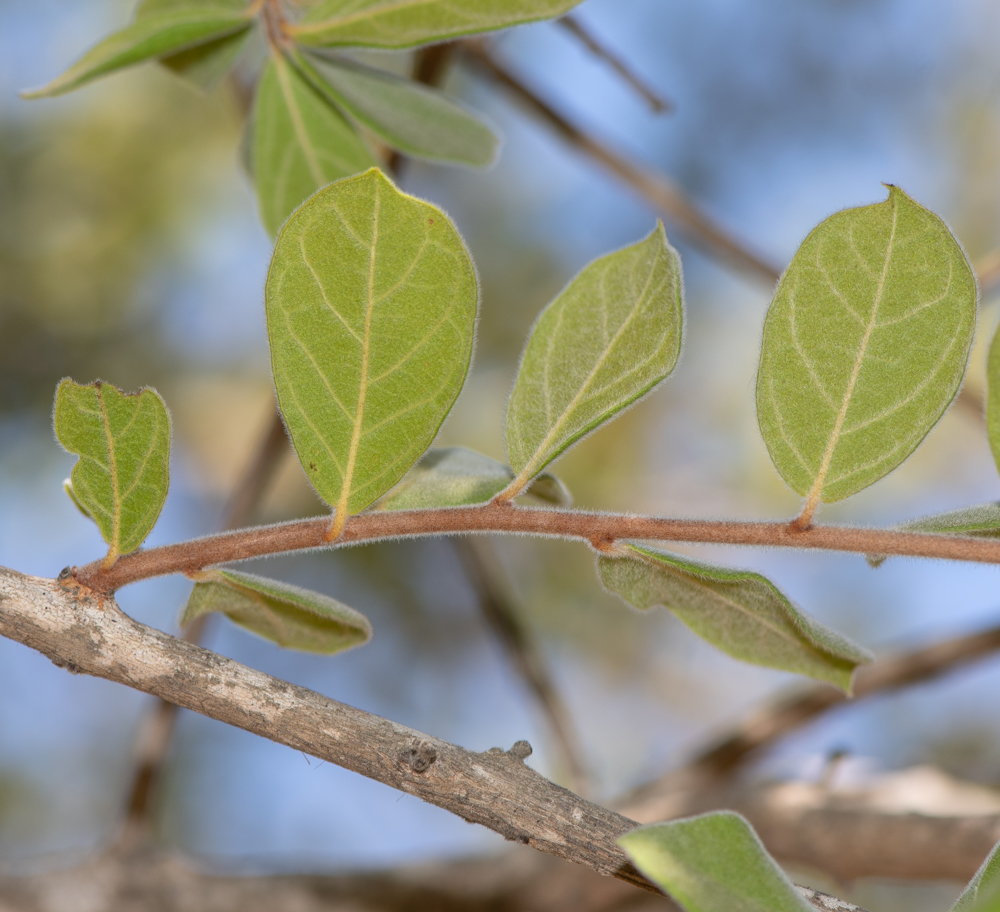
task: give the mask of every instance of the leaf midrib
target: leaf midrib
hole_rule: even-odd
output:
[[[301,148],[312,178],[318,188],[322,186],[326,181],[302,118],[302,113],[299,107],[292,88],[286,63],[280,55],[274,54],[272,59],[282,95],[285,101],[296,137]]]
[[[878,315],[884,293],[889,267],[892,257],[898,218],[898,203],[893,199],[892,221],[882,270],[876,290],[871,317],[867,324],[844,396],[841,407],[837,415],[815,479],[807,497],[802,516],[806,522],[810,519],[821,499],[826,479],[847,413],[849,408],[871,336],[878,325]]]
[[[113,564],[119,554],[120,542],[121,504],[114,440],[111,431],[109,418],[103,396],[103,388],[99,385],[96,390],[107,445],[112,495],[112,539],[105,562],[107,566]]]

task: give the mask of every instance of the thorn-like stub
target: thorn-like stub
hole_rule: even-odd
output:
[[[420,740],[414,742],[402,752],[402,760],[414,773],[423,774],[435,763],[438,758],[437,750],[431,742],[426,740]]]
[[[533,748],[527,740],[518,740],[506,753],[519,761],[524,762],[533,752]]]
[[[59,573],[56,580],[61,583],[71,578],[74,574],[76,568],[71,566],[65,566]]]

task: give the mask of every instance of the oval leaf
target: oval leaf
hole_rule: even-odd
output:
[[[371,167],[375,160],[350,124],[282,57],[275,55],[265,66],[258,85],[253,122],[253,171],[262,221],[270,234],[275,235],[293,210],[322,186]]]
[[[800,522],[807,523],[819,502],[838,501],[872,484],[901,463],[922,440],[956,394],[965,369],[975,327],[977,284],[964,254],[944,222],[892,186],[887,202],[846,210],[826,219],[806,238],[780,282],[766,319],[756,395],[760,428],[774,464],[787,483],[807,500]]]
[[[329,539],[338,536],[348,516],[367,507],[398,482],[431,443],[463,385],[471,358],[478,294],[475,270],[461,237],[441,209],[398,191],[377,168],[334,184],[316,194],[292,216],[279,234],[266,285],[266,304],[272,363],[279,404],[303,468],[319,494],[335,511]]]
[[[950,912],[1000,912],[1000,843],[992,850],[952,907]]]
[[[154,58],[182,51],[207,41],[247,29],[250,24],[246,10],[234,9],[224,3],[217,6],[190,6],[179,9],[168,9],[145,16],[101,42],[55,80],[40,89],[21,93],[26,99],[59,95],[77,88],[105,74]]]
[[[379,502],[379,508],[385,510],[407,510],[478,504],[488,501],[507,486],[514,477],[509,467],[487,456],[462,447],[454,447],[428,451],[396,487]],[[561,506],[569,506],[572,502],[571,495],[559,479],[548,473],[542,473],[525,493],[538,499]]]
[[[317,89],[348,115],[390,146],[408,155],[434,160],[481,166],[489,165],[494,159],[499,141],[489,128],[473,114],[438,91],[381,70],[370,68],[347,60],[298,54],[296,61]]]
[[[71,485],[74,502],[96,522],[109,548],[107,564],[113,563],[117,556],[135,550],[150,532],[158,517],[166,497],[169,484],[170,421],[164,402],[154,390],[148,388],[130,396],[113,386],[99,381],[85,386],[66,379],[58,385],[54,413],[54,426],[57,439],[66,450],[81,457],[72,470]]]
[[[672,371],[680,352],[683,299],[680,257],[668,242],[661,222],[644,241],[603,257],[588,265],[540,315],[527,342],[507,410],[505,439],[508,457],[517,477],[502,496],[504,500],[517,495],[536,474],[578,440],[637,401]]]
[[[367,642],[371,638],[372,630],[368,619],[353,609],[329,597],[288,584],[230,570],[214,570],[199,574],[180,623],[184,627],[199,616],[212,612],[223,613],[235,623],[283,647],[311,653],[331,654],[349,649]]]
[[[831,683],[849,692],[854,668],[872,660],[871,653],[797,609],[768,579],[750,571],[721,568],[672,554],[631,544],[623,544],[624,554],[599,557],[598,573],[605,586],[632,606],[643,611],[658,605],[667,608],[702,638],[733,657],[757,665],[798,673]]]
[[[351,45],[390,48],[407,48],[559,16],[576,6],[581,0],[417,0],[326,0],[313,6],[300,23],[289,29],[299,43],[310,45]]]
[[[681,904],[687,912],[814,912],[813,908],[800,894],[767,852],[749,823],[741,816],[728,810],[637,828],[617,840],[638,870]]]

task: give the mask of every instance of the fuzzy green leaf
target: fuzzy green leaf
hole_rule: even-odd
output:
[[[903,531],[922,532],[937,534],[964,535],[983,537],[993,537],[1000,536],[1000,501],[985,504],[920,518],[900,524],[897,528]],[[888,556],[880,554],[865,555],[870,566],[877,568],[885,562]]]
[[[22,93],[26,99],[59,95],[77,88],[103,75],[150,59],[178,53],[203,43],[248,29],[250,23],[245,10],[236,9],[223,3],[211,6],[190,6],[168,9],[144,16],[100,43],[54,81],[39,89]]]
[[[670,610],[698,635],[733,657],[753,664],[793,672],[829,682],[849,692],[854,668],[872,660],[871,653],[797,609],[770,581],[755,572],[717,567],[669,553],[632,544],[623,544],[624,554],[600,556],[597,569],[604,585],[634,608],[645,610],[660,605]]]
[[[581,0],[325,0],[312,7],[300,23],[290,30],[300,44],[323,46],[348,45],[399,49],[454,39],[462,36],[490,31],[562,15],[578,4]]]
[[[349,649],[367,642],[372,636],[371,624],[365,617],[353,609],[329,597],[288,584],[230,570],[214,570],[200,573],[180,623],[185,626],[199,616],[212,612],[223,613],[237,624],[283,647],[311,653],[331,654]]]
[[[638,870],[681,904],[687,912],[814,912],[813,908],[799,893],[767,852],[749,823],[741,816],[728,810],[641,827],[630,832],[618,840]]]
[[[296,211],[279,234],[266,285],[266,304],[273,373],[280,407],[302,465],[319,495],[336,510],[330,537],[338,535],[347,517],[367,507],[397,483],[429,446],[462,387],[471,359],[478,290],[474,266],[459,234],[442,210],[399,191],[377,168],[326,187]]]
[[[74,502],[95,521],[109,546],[108,563],[112,563],[117,556],[135,550],[149,534],[161,511],[169,485],[170,420],[165,405],[152,388],[128,395],[113,386],[99,381],[85,386],[66,379],[58,385],[54,413],[54,428],[57,439],[66,450],[80,457],[72,471],[71,484]]]
[[[351,118],[362,125],[388,145],[408,155],[434,160],[480,166],[489,165],[495,157],[498,139],[488,127],[473,114],[438,91],[381,70],[371,68],[340,58],[331,58],[310,54],[296,56],[296,62],[313,85]]]
[[[678,254],[669,244],[661,222],[645,240],[591,262],[539,316],[528,340],[506,411],[506,452],[517,477],[506,493],[513,497],[527,482],[570,446],[641,398],[672,371],[680,351],[683,302],[681,266]]]
[[[1000,471],[1000,328],[998,328],[991,343],[987,361],[986,425],[988,441],[996,463]]]
[[[514,477],[509,467],[487,456],[462,447],[454,447],[428,451],[403,479],[378,505],[382,510],[407,510],[478,504],[486,502],[506,487]],[[559,479],[548,473],[542,473],[525,493],[538,499],[561,506],[570,506],[572,499],[567,489]]]
[[[93,520],[92,516],[77,496],[73,488],[71,479],[66,478],[63,482],[63,486],[64,490],[71,501],[81,514],[88,519]]]
[[[915,449],[955,396],[965,369],[975,327],[977,292],[975,278],[962,250],[945,223],[893,186],[886,202],[843,211],[825,220],[807,237],[780,281],[766,320],[757,385],[757,405],[760,428],[774,464],[789,486],[807,498],[806,519],[820,502],[833,502],[858,492],[895,468]]]
[[[161,57],[160,62],[171,71],[203,91],[209,91],[219,84],[235,64],[253,31],[249,27],[238,32],[200,44],[179,52]],[[194,7],[224,7],[239,11],[245,11],[247,6],[245,0],[209,0],[200,4],[189,0],[143,0],[135,12],[136,21],[162,12]]]
[[[1000,843],[992,850],[949,912],[1000,912]]]
[[[269,233],[275,235],[293,210],[322,186],[372,167],[374,159],[354,129],[302,76],[285,58],[275,54],[264,68],[258,88],[253,119],[253,147],[254,177],[262,220]]]

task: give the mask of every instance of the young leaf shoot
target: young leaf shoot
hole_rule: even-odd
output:
[[[266,308],[273,371],[280,407],[302,465],[318,493],[335,511],[329,541],[339,536],[348,516],[367,507],[397,483],[429,446],[462,387],[470,363],[478,297],[476,273],[462,239],[442,210],[401,192],[376,168],[362,174],[336,182],[313,196],[293,214],[278,237],[266,285]]]
[[[814,912],[813,908],[799,893],[767,852],[749,823],[741,816],[728,810],[638,828],[620,838],[619,842],[639,871],[680,903],[687,912]]]
[[[623,543],[621,555],[602,555],[598,561],[598,573],[604,585],[630,605],[642,611],[660,605],[671,611],[697,634],[730,656],[750,663],[801,674],[829,682],[848,692],[855,667],[872,660],[871,653],[797,609],[770,581],[755,572],[722,568],[654,549]]]
[[[423,0],[417,3],[394,0],[322,0],[309,10],[301,22],[290,27],[289,32],[300,44],[320,46],[360,46],[400,49],[449,40],[472,34],[495,30],[563,15],[578,4],[581,0]]]
[[[78,507],[95,521],[109,547],[105,565],[110,567],[119,555],[134,551],[147,536],[156,522],[165,500],[169,484],[170,421],[164,402],[154,390],[148,388],[130,396],[113,386],[99,381],[84,386],[64,378],[57,388],[54,415],[54,428],[57,439],[66,450],[80,457],[71,474],[71,496]]]
[[[508,404],[506,423],[506,449],[516,478],[497,499],[508,500],[519,494],[536,474],[576,442],[641,398],[672,371],[680,353],[683,299],[680,257],[668,242],[660,222],[645,240],[593,261],[545,308],[532,329]]]
[[[284,583],[230,570],[212,570],[199,574],[181,621],[183,627],[205,613],[220,612],[237,624],[283,647],[311,653],[331,654],[343,651],[367,642],[372,636],[370,621],[355,610],[327,596]]]
[[[756,394],[760,428],[774,464],[787,483],[807,500],[797,524],[806,529],[819,503],[840,500],[863,489],[894,469],[915,449],[954,398],[963,376],[975,328],[977,297],[976,281],[963,251],[943,221],[892,186],[884,203],[841,211],[825,220],[809,234],[781,279],[765,323]]]
[[[371,153],[353,128],[301,75],[283,56],[275,54],[265,66],[260,79],[253,118],[253,172],[262,221],[270,234],[275,235],[293,210],[322,186],[371,167],[374,163]]]

